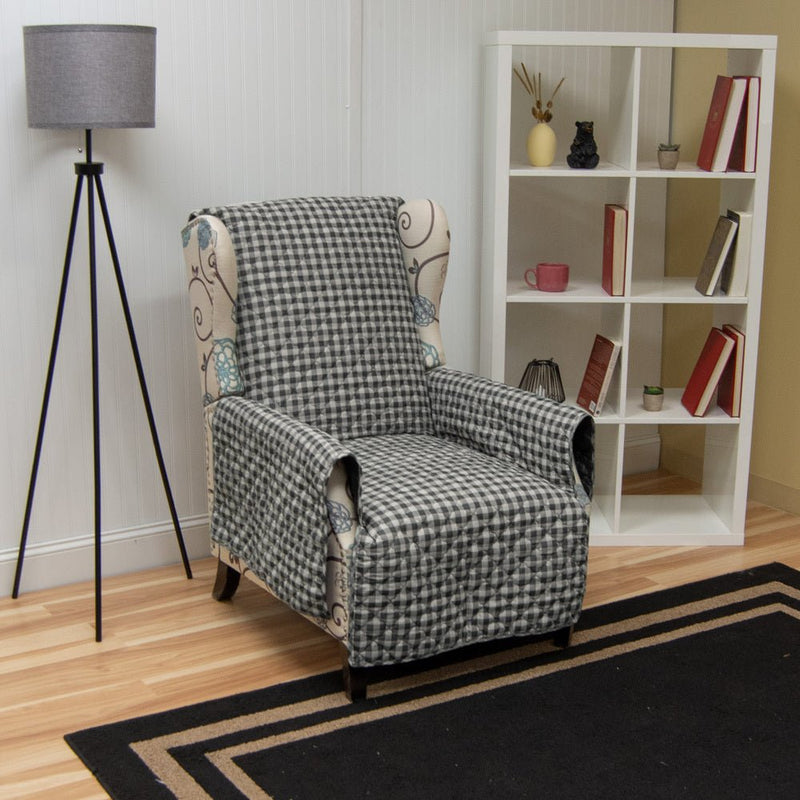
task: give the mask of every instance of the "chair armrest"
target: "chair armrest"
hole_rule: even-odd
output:
[[[511,462],[566,490],[591,497],[593,484],[594,422],[586,412],[577,407],[558,403],[531,393],[480,377],[441,367],[427,373],[433,420],[437,435]]]
[[[320,430],[249,399],[238,397],[226,397],[219,400],[212,420],[215,496],[211,525],[211,538],[242,558],[279,598],[301,612],[323,618],[330,616],[326,596],[326,571],[327,541],[331,528],[327,503],[329,478],[337,464],[344,463],[354,498],[358,487],[358,466],[350,451],[333,437]]]

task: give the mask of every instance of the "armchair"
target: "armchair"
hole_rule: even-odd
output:
[[[382,197],[300,198],[213,208],[193,213],[183,233],[203,395],[212,551],[220,559],[214,597],[230,599],[243,573],[343,642],[345,688],[351,698],[364,696],[366,668],[419,659],[480,641],[556,632],[564,645],[580,611],[584,591],[593,460],[593,421],[584,411],[446,367],[438,320],[450,242],[446,216],[434,202]]]

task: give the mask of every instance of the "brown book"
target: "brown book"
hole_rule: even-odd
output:
[[[760,92],[760,78],[756,76],[736,76],[746,79],[747,86],[732,147],[727,169],[731,171],[740,171],[751,172],[755,171],[756,164]]]
[[[578,394],[577,404],[596,416],[601,412],[604,405],[614,368],[617,362],[621,348],[620,343],[597,333]]]
[[[627,221],[627,211],[625,207],[615,204],[606,204],[604,211],[604,237],[602,271],[602,287],[607,294],[614,296],[624,295],[626,255]]]
[[[734,345],[731,353],[720,377],[718,388],[717,404],[725,413],[732,417],[740,417],[741,410],[742,381],[745,345],[745,334],[736,326],[729,324],[725,324],[721,327],[723,332],[734,340]]]
[[[695,289],[702,294],[709,296],[714,294],[727,256],[735,237],[737,229],[737,223],[726,216],[720,216],[705,255],[701,269],[695,284]]]

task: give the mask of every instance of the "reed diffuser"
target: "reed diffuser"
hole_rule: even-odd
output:
[[[522,73],[514,66],[513,71],[523,86],[525,90],[535,101],[530,111],[537,122],[530,130],[527,141],[527,150],[529,162],[534,166],[550,166],[555,158],[556,144],[556,136],[549,124],[553,117],[552,111],[554,98],[564,82],[565,77],[561,78],[547,102],[543,104],[542,76],[540,72],[532,79],[523,62],[520,63]]]

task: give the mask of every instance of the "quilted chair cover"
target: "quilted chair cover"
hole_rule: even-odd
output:
[[[219,556],[344,641],[352,667],[408,661],[483,640],[561,630],[578,617],[584,591],[593,452],[593,422],[586,412],[446,367],[437,318],[449,253],[449,233],[443,211],[429,200],[403,204],[399,198],[303,198],[206,209],[193,214],[183,234],[206,410],[212,543]]]

